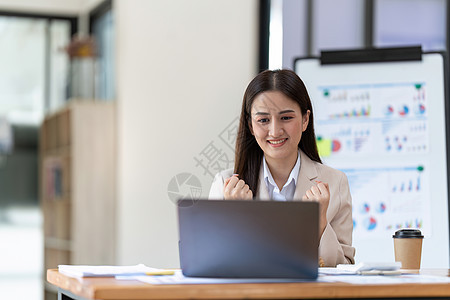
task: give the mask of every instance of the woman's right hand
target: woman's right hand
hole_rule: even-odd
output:
[[[244,180],[240,179],[239,180],[238,174],[235,174],[231,177],[226,179],[224,184],[224,188],[223,192],[225,201],[226,200],[252,200],[253,198],[253,194],[249,187],[245,182]]]

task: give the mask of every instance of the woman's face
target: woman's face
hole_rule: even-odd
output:
[[[260,147],[263,151],[267,160],[278,160],[293,159],[297,157],[298,149],[298,145],[302,136],[302,132],[305,131],[308,125],[310,112],[309,109],[303,117],[301,111],[299,104],[279,91],[268,91],[260,94],[254,99],[251,109],[251,131]]]

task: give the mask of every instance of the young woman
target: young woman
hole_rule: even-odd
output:
[[[209,199],[227,199],[297,201],[317,201],[320,205],[319,231],[320,235],[319,254],[321,266],[334,266],[345,263],[354,263],[355,250],[351,245],[353,228],[351,198],[348,181],[344,173],[322,164],[317,149],[313,123],[313,115],[311,102],[305,86],[300,78],[291,70],[267,70],[257,75],[249,84],[244,95],[235,150],[235,168],[219,172],[215,177],[209,195]]]

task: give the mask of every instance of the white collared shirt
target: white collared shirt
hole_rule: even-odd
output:
[[[270,199],[281,201],[289,201],[293,199],[296,187],[299,172],[300,168],[300,153],[299,151],[296,163],[289,176],[288,179],[280,191],[272,176],[264,156],[263,159],[264,177],[267,189],[268,189]]]

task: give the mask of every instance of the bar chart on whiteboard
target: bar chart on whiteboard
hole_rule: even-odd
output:
[[[353,200],[353,213],[354,235],[355,239],[372,239],[378,237],[383,237],[399,228],[420,228],[425,234],[431,235],[430,216],[430,203],[428,165],[429,140],[426,85],[424,82],[402,82],[400,83],[389,83],[319,86],[314,101],[317,142],[320,155],[325,163],[338,168],[345,172],[348,178]]]

